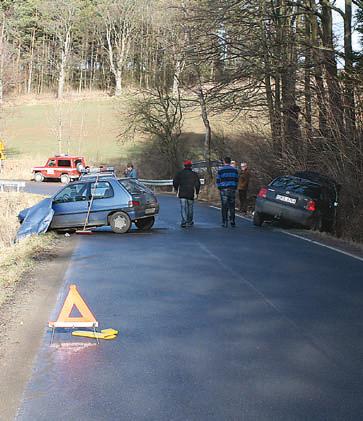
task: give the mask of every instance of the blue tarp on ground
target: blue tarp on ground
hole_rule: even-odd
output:
[[[30,235],[37,234],[45,233],[48,229],[51,223],[54,214],[54,210],[52,208],[52,198],[47,198],[30,208],[24,210],[20,212],[19,216],[23,221],[17,233],[16,238],[17,242],[21,240]]]

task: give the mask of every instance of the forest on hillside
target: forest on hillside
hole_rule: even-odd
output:
[[[317,170],[334,178],[342,185],[341,217],[344,232],[351,237],[362,239],[363,201],[363,59],[361,48],[353,47],[353,31],[363,34],[363,0],[38,0],[37,0],[2,0],[0,6],[0,103],[9,95],[53,93],[60,100],[67,90],[87,91],[102,90],[119,98],[125,88],[137,90],[139,94],[135,99],[127,116],[129,123],[123,133],[133,133],[138,130],[157,140],[160,150],[170,164],[164,171],[171,172],[178,165],[184,111],[189,105],[199,109],[205,132],[202,155],[209,160],[225,150],[236,151],[254,163],[256,175],[263,181],[279,173],[303,169]],[[209,116],[226,112],[234,119],[243,119],[246,113],[252,112],[269,126],[267,131],[238,135],[228,143],[215,134]]]

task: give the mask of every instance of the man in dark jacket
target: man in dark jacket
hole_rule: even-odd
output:
[[[192,163],[189,159],[184,162],[184,169],[177,173],[174,178],[173,183],[174,189],[178,192],[178,196],[180,200],[181,210],[181,227],[183,228],[192,226],[194,224],[193,219],[193,208],[195,195],[198,196],[200,189],[200,182],[198,174],[192,170]]]
[[[232,227],[235,227],[235,198],[238,181],[238,172],[236,168],[231,165],[231,158],[227,156],[224,160],[224,165],[219,168],[217,176],[217,186],[220,192],[221,199],[222,213],[222,226],[228,228],[228,212],[229,214],[229,219]]]

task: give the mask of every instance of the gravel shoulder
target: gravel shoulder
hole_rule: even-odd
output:
[[[7,420],[14,419],[25,386],[31,374],[32,365],[51,311],[54,306],[58,292],[68,266],[68,262],[77,241],[76,237],[69,237],[59,239],[50,254],[46,252],[37,257],[37,263],[36,267],[20,279],[12,293],[0,307],[0,368],[1,372],[0,381],[1,398],[0,403],[0,420]]]

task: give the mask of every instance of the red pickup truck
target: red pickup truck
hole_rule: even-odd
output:
[[[36,182],[41,182],[47,179],[59,179],[62,183],[66,184],[70,182],[79,178],[81,174],[81,170],[86,168],[84,157],[79,156],[63,155],[57,155],[48,159],[46,165],[42,166],[33,167],[32,169],[33,177]]]

